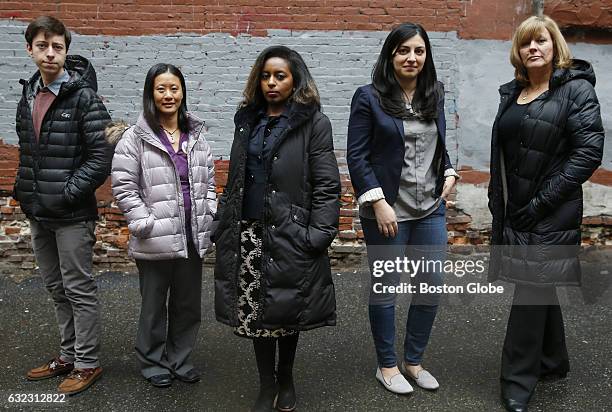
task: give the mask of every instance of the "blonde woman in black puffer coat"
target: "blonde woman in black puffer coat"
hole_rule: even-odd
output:
[[[515,69],[515,79],[500,87],[501,100],[492,133],[491,178],[489,189],[489,207],[493,217],[490,280],[502,279],[516,284],[513,304],[508,323],[501,368],[502,401],[508,411],[525,411],[538,379],[563,378],[570,371],[562,315],[556,293],[556,286],[580,286],[580,266],[577,253],[581,240],[580,231],[583,201],[581,185],[589,178],[602,162],[604,135],[598,100],[594,90],[596,75],[588,62],[571,58],[569,49],[555,22],[547,16],[527,18],[517,29],[512,44],[511,61]]]

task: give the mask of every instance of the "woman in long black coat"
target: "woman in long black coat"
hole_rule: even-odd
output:
[[[489,188],[489,207],[493,216],[492,241],[493,247],[489,280],[502,279],[516,284],[513,304],[508,323],[502,358],[501,377],[502,399],[508,411],[526,411],[528,402],[539,379],[562,378],[570,371],[562,315],[556,293],[556,286],[580,286],[580,267],[577,254],[581,239],[580,231],[583,201],[581,186],[601,164],[604,136],[598,100],[594,90],[595,76],[591,65],[585,61],[572,59],[568,47],[555,22],[547,17],[529,17],[518,27],[514,36],[511,53],[511,62],[515,68],[515,79],[499,88],[501,99],[492,134],[491,177]]]
[[[270,410],[274,405],[279,411],[295,410],[296,400],[292,377],[292,371],[299,331],[335,325],[335,295],[327,249],[337,233],[340,189],[339,173],[333,147],[331,124],[326,116],[320,112],[319,96],[314,82],[303,60],[297,52],[282,46],[273,46],[263,51],[255,61],[244,91],[244,100],[235,116],[235,134],[231,151],[228,181],[219,206],[219,225],[215,234],[217,253],[215,272],[215,307],[217,320],[233,327],[237,335],[252,338],[260,377],[260,392],[253,410]],[[279,346],[278,366],[275,371],[276,342]]]

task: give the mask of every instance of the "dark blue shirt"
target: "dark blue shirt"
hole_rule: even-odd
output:
[[[251,132],[248,142],[245,183],[245,193],[243,201],[243,219],[261,219],[263,210],[266,176],[267,176],[266,165],[272,155],[271,151],[279,137],[288,124],[287,110],[279,116],[268,116],[263,110],[258,113],[260,119]]]

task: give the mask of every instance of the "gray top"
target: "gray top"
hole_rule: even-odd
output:
[[[405,152],[397,198],[393,208],[398,222],[420,219],[434,212],[439,205],[440,199],[434,197],[436,182],[437,169],[434,161],[438,140],[438,134],[435,120],[428,121],[411,118],[403,121],[405,137]],[[360,217],[375,219],[373,208],[369,205],[364,205],[360,210]]]

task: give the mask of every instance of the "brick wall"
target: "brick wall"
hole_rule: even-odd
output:
[[[0,274],[6,274],[18,279],[31,275],[36,265],[31,248],[29,225],[17,202],[10,197],[13,185],[17,163],[18,151],[16,146],[4,144],[0,138],[0,168],[3,178],[0,182]],[[127,246],[129,235],[125,220],[112,198],[109,180],[96,192],[100,217],[96,230],[97,242],[94,248],[94,266],[97,271],[116,270],[134,270],[133,261],[127,257]],[[339,232],[330,249],[330,256],[333,266],[338,269],[356,266],[361,262],[365,251],[354,191],[351,185],[343,152],[339,151],[337,155],[341,176],[342,191],[339,224]],[[471,216],[455,206],[455,194],[448,203],[447,214],[447,228],[451,249],[463,253],[480,248],[488,244],[490,236],[490,227],[475,227]],[[583,245],[608,246],[612,245],[612,216],[588,216],[583,219]],[[461,173],[463,178],[458,188],[459,192],[470,185],[479,185],[488,180],[488,176],[482,172],[464,169]],[[228,160],[215,161],[217,190],[220,194],[227,180]],[[604,176],[596,175],[595,179],[599,181],[612,178],[604,172]],[[214,262],[214,255],[209,255],[206,260],[207,264]]]
[[[351,30],[386,31],[391,25],[408,20],[420,21],[430,31],[456,31],[467,38],[507,38],[516,22],[530,11],[530,1],[524,0],[417,0],[407,1],[385,0],[268,0],[264,2],[257,0],[238,0],[218,2],[185,0],[175,0],[170,3],[158,0],[127,0],[103,1],[75,0],[70,2],[62,1],[33,1],[29,2],[5,1],[0,4],[0,18],[11,18],[29,20],[40,14],[55,14],[76,31],[83,34],[130,35],[159,34],[185,32],[204,34],[219,32],[236,34],[245,33],[257,36],[266,36],[271,29],[328,31],[333,30]]]
[[[75,0],[70,2],[64,1],[33,1],[29,2],[7,1],[0,2],[0,18],[11,18],[27,21],[41,14],[50,14],[58,16],[77,32],[84,34],[129,35],[159,34],[185,32],[204,34],[219,32],[236,34],[245,33],[257,36],[266,36],[269,29],[302,30],[359,30],[386,31],[391,25],[408,20],[419,21],[429,30],[440,31],[457,31],[461,38],[472,39],[508,39],[517,23],[531,13],[531,0],[418,0],[408,1],[386,0],[270,0],[263,2],[256,0],[237,0],[218,2],[186,0],[175,0],[171,3],[159,0],[123,0],[107,1]],[[606,29],[610,27],[612,0],[553,0],[545,2],[545,11],[565,27]]]

